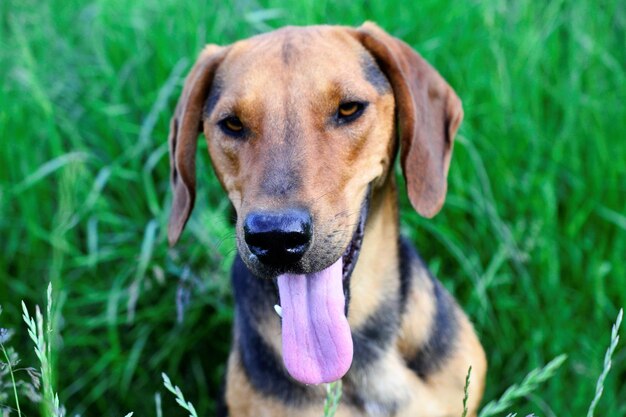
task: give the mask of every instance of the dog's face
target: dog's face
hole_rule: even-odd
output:
[[[170,141],[172,182],[175,193],[168,232],[171,244],[177,240],[191,212],[195,196],[195,142],[200,129],[204,132],[213,166],[237,213],[237,243],[240,255],[252,273],[262,278],[277,278],[283,312],[283,347],[285,363],[292,377],[309,384],[339,379],[350,367],[353,346],[344,312],[344,291],[355,264],[363,236],[370,192],[375,192],[391,173],[396,149],[396,117],[399,123],[402,164],[411,203],[424,216],[434,216],[443,202],[453,137],[463,116],[459,99],[435,70],[405,44],[370,23],[360,28],[328,27],[287,28],[238,42],[228,47],[207,46],[188,77],[171,124]]]
[[[388,170],[393,153],[394,101],[390,85],[372,57],[359,41],[341,29],[329,28],[288,28],[234,44],[216,71],[203,113],[203,126],[214,168],[237,211],[237,243],[241,257],[255,274],[264,277],[274,277],[282,273],[312,273],[328,267],[345,252],[361,217],[361,210],[369,186],[381,179]]]

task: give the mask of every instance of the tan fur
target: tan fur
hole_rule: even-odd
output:
[[[171,244],[177,241],[193,206],[195,195],[195,141],[201,126],[204,132],[213,166],[236,211],[238,236],[242,235],[242,220],[252,210],[271,210],[305,202],[315,222],[315,237],[303,261],[304,269],[320,270],[339,258],[350,241],[368,188],[372,187],[370,209],[359,260],[350,280],[351,295],[349,321],[352,330],[361,328],[370,313],[399,292],[397,196],[393,163],[397,149],[395,115],[399,116],[401,160],[411,203],[424,216],[433,216],[444,202],[453,139],[463,114],[459,98],[438,73],[404,43],[392,37],[371,23],[357,29],[338,27],[287,28],[241,41],[227,47],[210,46],[202,53],[188,77],[171,125],[172,183],[175,192],[169,231]],[[344,379],[345,394],[356,393],[367,399],[364,412],[345,403],[340,406],[337,417],[378,416],[379,405],[392,398],[400,406],[396,416],[461,416],[463,387],[468,366],[473,367],[470,391],[470,413],[475,415],[484,387],[487,360],[470,323],[459,308],[454,312],[458,325],[454,349],[443,365],[423,380],[405,362],[421,348],[433,331],[435,304],[432,282],[424,269],[413,266],[413,284],[396,339],[389,350],[364,374],[351,370]],[[320,416],[324,395],[323,387],[316,388],[320,403],[295,409],[260,394],[249,383],[236,350],[232,350],[228,366],[226,400],[231,416]],[[329,127],[328,120],[346,95],[370,102],[364,117],[344,128]],[[391,89],[383,90],[368,81],[363,71],[363,55],[375,58],[389,79]],[[235,112],[251,134],[244,141],[227,137],[219,128],[220,120]],[[262,321],[262,339],[280,354],[280,321],[275,317]],[[266,190],[268,181],[280,184],[291,176],[298,180],[296,190],[272,194]],[[212,85],[219,85],[220,97],[208,115],[202,110]],[[245,263],[250,252],[240,237],[237,246]]]
[[[388,220],[397,216],[397,207],[394,180],[389,178],[390,185],[382,189],[380,194],[372,201],[370,209],[372,213],[380,213],[380,215],[370,215],[366,229],[360,256],[351,279],[351,297],[349,321],[352,328],[358,328],[372,311],[376,311],[377,307],[384,301],[380,295],[398,292],[398,282],[381,279],[386,276],[394,276],[398,274],[397,254],[398,250],[397,245],[398,228],[396,223]]]

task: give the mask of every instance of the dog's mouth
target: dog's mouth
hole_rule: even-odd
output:
[[[281,306],[277,310],[282,318],[282,337],[283,359],[287,370],[294,379],[304,384],[318,384],[338,380],[346,374],[352,364],[353,350],[352,337],[346,314],[349,300],[349,284],[351,275],[356,265],[362,244],[366,222],[369,199],[369,192],[362,205],[359,219],[351,240],[342,256],[330,266],[317,272],[308,274],[283,274],[277,277],[277,282]]]
[[[349,308],[350,287],[349,289],[350,278],[355,267],[359,256],[362,244],[369,207],[370,194],[369,189],[367,195],[362,204],[357,224],[351,240],[342,256],[342,278],[345,300],[345,310],[347,316],[348,306]]]

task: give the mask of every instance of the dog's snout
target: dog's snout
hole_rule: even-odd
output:
[[[275,266],[295,263],[303,256],[310,244],[312,233],[312,223],[310,214],[306,210],[296,209],[277,212],[252,212],[247,215],[243,228],[246,243],[251,252],[264,264]]]

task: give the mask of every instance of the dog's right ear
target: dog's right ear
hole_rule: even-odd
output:
[[[168,225],[168,238],[170,246],[174,245],[178,240],[194,206],[196,181],[195,162],[198,136],[202,129],[202,112],[216,71],[225,56],[226,48],[215,45],[207,45],[201,53],[186,79],[173,116],[170,123],[169,141],[170,159],[170,173],[171,183],[174,195]]]

